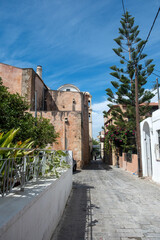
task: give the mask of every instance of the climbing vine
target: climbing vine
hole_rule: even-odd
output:
[[[124,151],[128,151],[128,149],[134,149],[135,147],[134,141],[135,137],[135,130],[132,130],[113,125],[106,125],[105,140],[105,146],[108,151],[109,151],[110,145],[114,148],[118,147],[119,148],[123,149]]]

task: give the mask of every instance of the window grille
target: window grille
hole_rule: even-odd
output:
[[[160,159],[160,130],[157,131],[158,135],[158,150],[157,148],[158,152],[157,150],[158,155],[157,153],[158,157],[157,155],[158,159]]]
[[[132,163],[132,152],[127,152],[126,155],[126,161]]]

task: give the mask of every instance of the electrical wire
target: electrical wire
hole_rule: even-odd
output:
[[[154,71],[159,72],[160,72],[160,71],[154,68]]]
[[[139,54],[138,60],[139,59],[142,53],[142,51],[143,51],[146,44],[149,38],[152,31],[157,18],[160,11],[160,6],[159,8],[156,15],[152,25],[149,32],[147,37],[146,40],[146,41],[141,50]]]
[[[160,11],[160,6],[159,8],[156,15],[152,25],[148,34],[147,39],[146,37],[146,42],[143,46],[139,54],[138,59],[139,59],[142,53],[142,51],[143,51],[146,44],[149,38],[152,31],[157,18]],[[124,13],[125,16],[125,10],[124,1],[122,0],[122,6]],[[160,76],[159,75],[154,73],[155,72],[150,73],[160,78]],[[154,69],[155,71],[160,72],[159,70]],[[126,60],[126,59],[122,59],[124,60],[128,62],[130,62]]]
[[[152,74],[160,78],[160,75],[158,75],[152,72],[151,74]]]
[[[160,75],[156,74],[154,72],[150,73],[160,78]],[[142,69],[146,70],[145,66],[144,68],[143,66]],[[154,70],[155,70],[155,69],[154,68]]]

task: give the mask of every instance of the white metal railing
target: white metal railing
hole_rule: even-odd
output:
[[[36,181],[41,177],[48,177],[50,176],[59,177],[64,168],[70,167],[72,164],[72,155],[71,151],[66,151],[62,153],[58,151],[42,149],[36,149],[34,153],[34,155],[26,155],[22,157],[17,157],[1,158],[0,161],[0,194],[2,197],[6,195],[11,192],[13,188],[19,186],[21,191],[24,191],[25,184],[29,181],[32,180],[32,181]],[[18,148],[0,148],[0,150],[12,151],[19,150]],[[31,149],[25,149],[23,150],[27,150],[31,151]]]

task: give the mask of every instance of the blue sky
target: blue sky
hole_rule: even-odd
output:
[[[52,89],[56,89],[63,84],[70,83],[76,85],[82,91],[88,91],[92,94],[93,116],[93,136],[96,137],[103,124],[102,112],[107,108],[105,89],[111,86],[110,66],[117,64],[119,60],[112,50],[116,45],[112,39],[118,37],[118,29],[120,26],[120,19],[123,13],[122,4],[121,0],[31,0],[0,0],[0,62],[24,68],[32,67],[35,71],[37,65],[41,65],[43,69],[43,81]],[[160,0],[124,0],[125,7],[135,18],[135,23],[139,25],[141,39],[146,39],[152,23],[160,5]],[[160,15],[159,15],[144,52],[147,53],[149,58],[153,58],[156,65],[156,69],[160,71]],[[152,76],[145,88],[151,88],[156,77]],[[154,72],[160,75],[160,72]]]

